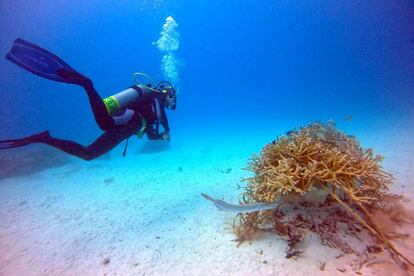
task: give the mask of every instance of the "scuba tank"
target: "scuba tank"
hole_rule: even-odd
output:
[[[135,101],[139,99],[142,95],[144,93],[149,93],[149,90],[145,88],[145,86],[138,85],[134,85],[134,86],[128,88],[116,94],[106,98],[103,101],[106,107],[108,112],[111,116],[117,113],[118,112],[123,111],[130,103]]]
[[[166,93],[171,97],[176,98],[176,92],[172,85],[167,81],[161,81],[154,89],[150,84],[144,85],[138,84],[130,87],[116,94],[106,98],[103,101],[105,105],[109,115],[115,115],[119,112],[122,112],[130,103],[135,101],[139,99],[143,95],[151,92]],[[175,103],[172,108],[174,111],[175,107]]]
[[[151,87],[151,84],[144,85],[139,81],[138,77],[144,77],[152,81],[152,78],[145,74],[137,72],[132,75],[133,80],[136,82],[136,85],[130,87],[116,94],[106,98],[103,101],[105,105],[109,115],[116,115],[119,111],[121,114],[130,103],[135,101],[141,97],[144,94],[152,92],[163,92],[157,89],[159,85],[166,81],[161,82],[155,89]]]
[[[108,113],[110,116],[117,115],[117,113],[122,114],[129,104],[137,100],[145,93],[149,93],[152,89],[150,87],[137,84],[122,91],[116,94],[103,99],[103,103],[104,103]],[[146,129],[147,123],[146,119],[138,113],[142,119],[142,123],[141,128],[136,134],[138,138],[142,138],[143,134],[144,134]],[[128,145],[128,138],[122,155],[125,158]]]

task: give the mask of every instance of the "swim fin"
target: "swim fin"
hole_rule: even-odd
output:
[[[34,44],[19,38],[14,41],[12,49],[6,54],[6,59],[15,64],[28,71],[41,77],[55,81],[80,85],[84,85],[90,80],[72,68],[64,61],[54,54]]]
[[[19,139],[10,140],[6,140],[0,141],[0,150],[15,148],[25,146],[33,143],[37,143],[41,142],[50,137],[50,135],[49,131],[45,131],[34,135]]]

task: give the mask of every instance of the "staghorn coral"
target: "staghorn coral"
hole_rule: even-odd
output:
[[[414,264],[398,251],[390,241],[392,237],[402,237],[402,235],[388,233],[375,223],[372,215],[373,211],[388,211],[394,203],[399,201],[400,197],[389,194],[388,190],[393,180],[392,175],[384,171],[381,166],[382,156],[374,154],[373,149],[363,149],[355,137],[346,135],[336,130],[334,122],[330,122],[326,124],[314,123],[297,131],[291,131],[264,147],[259,155],[254,155],[246,168],[253,172],[254,176],[245,180],[248,184],[242,198],[242,204],[248,204],[260,202],[269,203],[279,202],[279,207],[275,210],[239,214],[232,225],[239,242],[253,238],[258,232],[270,232],[286,237],[289,242],[286,257],[298,256],[302,251],[296,248],[308,230],[319,235],[323,244],[340,249],[345,253],[355,252],[337,233],[340,223],[348,225],[346,233],[360,239],[358,233],[363,227],[371,235],[373,245],[367,244],[366,249],[375,247],[388,249],[396,262],[405,267],[405,263]]]

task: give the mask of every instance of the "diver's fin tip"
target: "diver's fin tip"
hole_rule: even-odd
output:
[[[17,37],[15,40],[11,49],[6,55],[6,59],[15,64],[23,69],[41,77],[55,81],[66,83],[70,83],[79,85],[83,85],[85,77],[78,73],[59,57],[47,50],[37,45]],[[59,74],[60,71],[67,71],[66,75]]]

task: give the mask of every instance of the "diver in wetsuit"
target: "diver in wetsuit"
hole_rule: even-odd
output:
[[[115,95],[103,100],[94,88],[91,80],[77,72],[57,56],[38,46],[18,38],[14,43],[12,49],[7,53],[6,58],[20,67],[41,77],[60,82],[75,84],[83,87],[87,94],[96,122],[104,133],[88,146],[84,146],[72,141],[55,138],[50,135],[49,130],[25,138],[0,141],[0,149],[7,149],[19,147],[34,143],[43,143],[85,160],[92,160],[111,150],[122,141],[135,134],[140,138],[145,132],[150,140],[170,140],[168,120],[165,111],[165,107],[175,111],[176,105],[176,92],[173,86],[167,81],[163,81],[153,88],[151,85],[135,85]],[[164,131],[160,133],[160,123]]]

